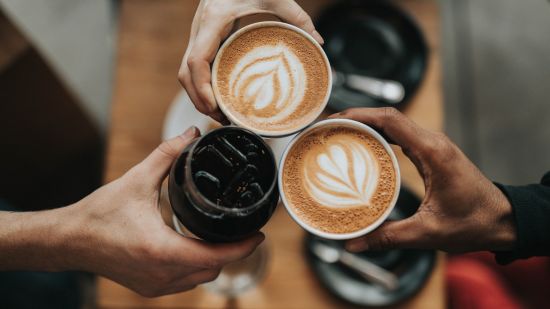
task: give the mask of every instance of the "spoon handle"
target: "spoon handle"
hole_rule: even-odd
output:
[[[396,81],[380,79],[376,78],[352,74],[346,74],[346,85],[351,88],[365,93],[372,96],[382,99],[389,103],[394,104],[402,101],[405,92],[402,84]]]
[[[397,277],[391,272],[367,260],[362,259],[348,252],[344,251],[340,257],[340,262],[354,270],[358,272],[361,276],[370,281],[378,284],[384,287],[389,290],[394,290],[399,286],[399,281]]]

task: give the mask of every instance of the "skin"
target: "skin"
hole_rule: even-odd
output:
[[[260,233],[244,241],[227,244],[209,244],[199,240],[182,237],[164,224],[159,209],[159,191],[172,163],[188,143],[200,134],[196,128],[191,128],[180,136],[162,143],[144,160],[118,179],[102,187],[75,204],[54,210],[20,213],[0,212],[0,270],[39,270],[52,271],[81,270],[103,275],[145,296],[152,297],[189,290],[200,284],[215,279],[224,265],[250,255],[265,237]],[[401,148],[412,161],[424,179],[426,194],[416,214],[405,220],[387,222],[368,235],[347,242],[347,248],[352,251],[400,248],[434,248],[448,251],[511,250],[517,241],[511,206],[506,198],[445,135],[423,129],[393,108],[376,109],[362,108],[348,110],[331,117],[353,119],[372,126]],[[238,17],[257,13],[270,13],[305,30],[322,44],[323,40],[314,27],[309,16],[292,0],[202,0],[193,21],[189,45],[183,59],[178,77],[198,110],[221,122],[227,121],[216,106],[210,82],[210,65],[222,40],[228,36]]]
[[[199,135],[198,129],[192,127],[180,136],[162,143],[145,159],[118,179],[102,187],[75,204],[58,209],[36,212],[0,212],[0,270],[37,270],[54,271],[79,270],[96,273],[109,278],[147,297],[154,297],[189,290],[199,284],[213,280],[217,277],[221,268],[228,263],[239,260],[251,254],[265,237],[260,233],[244,241],[225,244],[210,244],[199,240],[183,237],[166,225],[162,219],[159,208],[160,187],[167,174],[172,163],[191,140]]]
[[[366,236],[346,242],[347,248],[352,251],[400,248],[431,248],[457,252],[481,250],[508,250],[513,248],[516,242],[516,234],[511,205],[501,191],[488,179],[479,170],[465,155],[462,151],[443,134],[429,131],[420,127],[396,110],[391,108],[376,109],[358,108],[335,114],[332,118],[349,118],[365,123],[375,128],[400,147],[415,165],[422,176],[426,187],[426,195],[416,214],[406,220],[387,222]],[[189,44],[183,59],[178,77],[198,110],[221,122],[227,121],[215,103],[211,85],[210,66],[221,43],[231,32],[237,19],[243,16],[258,13],[270,13],[305,30],[322,44],[323,40],[314,27],[309,17],[294,1],[288,0],[202,0],[193,21]]]
[[[222,41],[229,36],[235,25],[235,21],[244,16],[262,13],[272,14],[284,21],[299,27],[311,35],[318,43],[323,44],[323,39],[316,30],[309,15],[293,0],[202,0],[197,9],[192,24],[188,47],[183,57],[178,76],[179,81],[186,90],[192,102],[199,111],[222,123],[229,123],[219,109],[215,100],[211,84],[211,64]]]
[[[443,134],[423,129],[394,108],[354,108],[331,116],[331,118],[344,118],[356,120],[373,127],[391,141],[401,147],[405,155],[411,159],[422,177],[426,188],[426,194],[418,210],[412,217],[398,221],[388,221],[372,232],[363,237],[348,241],[345,246],[349,251],[380,250],[399,248],[431,248],[454,252],[461,252],[483,250],[511,250],[516,242],[516,232],[511,206],[505,195],[489,180],[481,172],[449,138]]]

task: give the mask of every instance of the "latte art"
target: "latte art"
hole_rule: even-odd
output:
[[[213,65],[212,84],[216,100],[222,111],[231,122],[265,136],[283,136],[297,132],[314,121],[324,109],[330,94],[331,86],[330,65],[321,47],[305,33],[293,26],[277,22],[268,22],[250,25],[238,31],[224,43],[217,55]]]
[[[236,108],[256,121],[278,121],[287,117],[296,110],[304,95],[307,84],[304,69],[300,61],[288,47],[282,43],[276,46],[263,46],[255,48],[248,53],[235,65],[229,81],[230,96],[232,100],[240,100],[240,105]]]
[[[386,210],[394,205],[398,188],[398,175],[392,156],[381,142],[363,128],[359,128],[351,120],[325,120],[301,133],[290,145],[281,167],[280,184],[284,205],[301,221],[317,230],[333,234],[344,234],[359,231],[375,223],[380,218],[388,214]]]
[[[342,207],[368,206],[371,198],[376,188],[380,174],[378,163],[365,145],[356,141],[350,140],[343,140],[328,145],[324,151],[318,154],[312,154],[306,155],[304,166],[305,188],[316,201],[325,206],[337,208]]]

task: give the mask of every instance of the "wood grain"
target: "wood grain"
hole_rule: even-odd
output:
[[[138,0],[124,0],[121,7],[120,31],[112,115],[112,124],[107,155],[106,181],[113,180],[144,158],[160,141],[163,120],[169,104],[180,88],[176,78],[178,68],[187,43],[191,21],[198,1],[164,0],[160,1]],[[98,307],[104,308],[349,308],[353,307],[333,297],[322,288],[305,262],[302,250],[303,231],[292,221],[283,208],[279,207],[274,216],[264,229],[268,238],[271,258],[267,275],[259,287],[246,293],[232,302],[199,288],[192,291],[153,299],[144,298],[109,280],[101,277],[98,281]],[[442,130],[443,112],[440,78],[439,33],[439,15],[436,1],[418,0],[397,1],[418,20],[427,38],[431,51],[427,74],[419,90],[405,112],[422,126],[434,130]],[[435,270],[425,286],[416,296],[402,304],[397,308],[443,308],[445,303],[443,272],[444,257],[440,254]],[[423,184],[413,165],[398,151],[404,182],[413,188],[416,193],[423,194]],[[313,16],[330,0],[297,1]]]

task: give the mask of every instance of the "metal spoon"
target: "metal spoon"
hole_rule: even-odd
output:
[[[312,244],[312,251],[318,258],[327,263],[331,263],[340,262],[345,265],[354,270],[363,277],[371,282],[378,284],[389,290],[395,290],[399,284],[398,278],[391,272],[367,260],[362,259],[348,252],[317,241]]]
[[[376,78],[353,74],[346,74],[332,69],[333,85],[345,85],[350,88],[364,93],[370,96],[381,99],[390,104],[395,104],[401,102],[405,94],[402,84],[396,81],[380,79]]]

